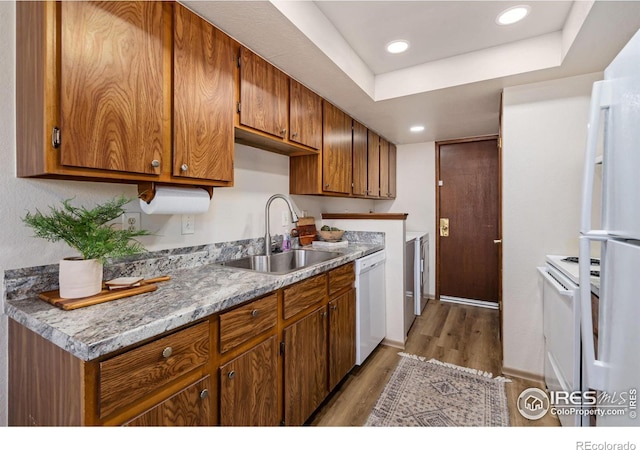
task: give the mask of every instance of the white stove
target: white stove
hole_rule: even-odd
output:
[[[573,256],[553,255],[547,255],[546,260],[547,264],[551,265],[574,283],[579,286],[579,270],[578,257]],[[596,294],[599,289],[600,283],[600,260],[597,258],[591,258],[591,272],[590,283]]]

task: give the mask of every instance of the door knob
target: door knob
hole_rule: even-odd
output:
[[[494,244],[501,244],[502,242],[502,240],[500,239],[495,239],[497,240],[493,240]]]

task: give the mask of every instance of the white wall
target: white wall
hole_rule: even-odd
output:
[[[387,212],[408,213],[406,224],[406,231],[425,231],[429,233],[429,294],[431,298],[435,297],[435,205],[436,201],[435,192],[435,141],[415,144],[401,145],[397,146],[397,192],[396,199],[392,201],[378,201],[375,205],[375,212]]]
[[[536,375],[543,375],[543,344],[541,282],[535,268],[543,265],[546,254],[578,255],[580,196],[590,97],[592,83],[601,78],[601,73],[509,88],[504,90],[503,137],[503,271],[504,368]]]

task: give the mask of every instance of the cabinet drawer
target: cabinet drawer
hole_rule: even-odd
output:
[[[184,374],[206,363],[209,357],[209,323],[205,322],[191,327],[137,348],[100,363],[99,370],[99,414],[102,419],[121,407],[134,402],[158,388],[169,383]]]
[[[284,306],[283,311],[284,319],[288,319],[307,308],[323,300],[327,294],[327,274],[323,274],[298,283],[288,288],[284,289]]]
[[[272,294],[226,313],[220,314],[220,352],[223,353],[235,347],[269,329],[277,325],[277,293]]]
[[[337,292],[343,289],[348,287],[352,287],[355,281],[354,263],[350,263],[343,266],[337,268],[329,272],[329,295],[332,295]]]

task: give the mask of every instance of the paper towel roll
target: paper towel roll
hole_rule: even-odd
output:
[[[150,214],[202,214],[208,211],[210,200],[209,194],[206,190],[199,188],[159,186],[156,190],[155,196],[149,204],[140,198],[140,206],[143,213]]]

